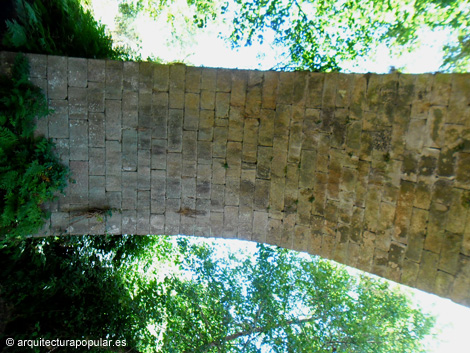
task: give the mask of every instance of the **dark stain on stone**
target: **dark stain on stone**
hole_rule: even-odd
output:
[[[407,84],[409,85],[400,86],[401,90],[396,102],[397,106],[404,106],[410,104],[413,98],[413,95],[415,87],[413,84]]]
[[[240,185],[240,193],[243,194],[247,194],[251,193],[252,194],[254,192],[255,184],[248,180],[241,180]]]
[[[330,127],[333,125],[334,121],[334,109],[332,108],[324,108],[321,113],[322,127],[324,131],[330,132]]]
[[[347,125],[336,121],[333,123],[332,130],[333,138],[338,146],[342,146],[345,141],[345,138]]]
[[[166,154],[166,148],[165,146],[153,145],[152,148],[152,153],[153,155]]]
[[[433,122],[432,137],[433,141],[437,141],[437,140],[439,137],[439,129],[442,122],[443,116],[443,114],[441,110],[439,109],[435,109],[433,113],[435,118]]]
[[[438,174],[441,176],[445,176],[450,177],[454,175],[455,156],[454,155],[455,151],[450,149],[448,150],[442,150],[439,156],[438,167]]]
[[[295,200],[291,198],[287,198],[285,201],[284,211],[286,215],[293,214],[295,214],[297,211],[297,205],[296,200]]]
[[[448,206],[451,204],[452,200],[452,181],[448,180],[440,179],[442,180],[437,180],[434,185],[433,198],[433,200],[437,202]]]
[[[210,183],[206,181],[204,181],[196,186],[196,191],[198,195],[205,194],[209,193],[210,191]]]
[[[405,174],[409,175],[417,172],[417,165],[418,164],[413,154],[411,153],[405,153],[404,156],[402,167],[402,172]]]
[[[345,225],[341,225],[338,229],[339,234],[340,232],[340,236],[339,243],[344,243],[348,242],[348,240],[350,232],[349,226],[344,224]]]
[[[393,124],[396,107],[395,104],[390,103],[386,103],[385,106],[385,114],[390,124]]]
[[[395,244],[391,244],[389,252],[388,260],[393,263],[401,265],[403,260],[403,257],[405,250],[404,248]]]
[[[437,166],[437,158],[430,156],[422,156],[419,165],[419,174],[425,176],[431,176],[434,172]]]
[[[379,257],[375,258],[375,264],[378,266],[387,266],[388,264],[388,259],[386,258]]]
[[[381,151],[387,151],[390,149],[391,139],[391,131],[381,130],[383,131],[378,131],[372,132],[372,145],[374,149]]]

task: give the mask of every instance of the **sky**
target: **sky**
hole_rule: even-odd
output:
[[[157,23],[145,17],[138,18],[137,30],[142,40],[142,57],[155,56],[169,62],[182,62],[196,66],[267,70],[275,66],[278,53],[275,49],[271,47],[269,37],[265,37],[265,43],[261,46],[243,47],[235,51],[216,34],[229,30],[223,27],[208,26],[203,32],[199,32],[191,46],[181,47],[172,41],[172,31],[164,21]],[[442,44],[448,40],[448,33],[442,32],[421,32],[421,40],[423,44],[420,50],[397,58],[391,57],[388,50],[385,46],[379,48],[376,56],[368,58],[363,61],[342,65],[346,72],[364,73],[369,72],[384,73],[389,72],[391,67],[400,68],[402,72],[411,73],[437,72],[442,62]],[[465,352],[461,349],[468,346],[468,334],[470,326],[470,309],[454,303],[448,300],[407,287],[401,286],[414,297],[416,302],[426,311],[433,313],[437,318],[438,341],[430,343],[429,353]],[[100,20],[111,32],[115,27],[114,18],[118,13],[117,0],[92,0],[93,8],[96,19]],[[256,243],[233,240],[212,239],[220,244],[225,244],[232,249],[243,248],[253,249]],[[183,1],[181,11],[184,11],[185,0]]]

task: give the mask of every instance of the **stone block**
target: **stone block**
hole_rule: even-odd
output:
[[[121,145],[118,141],[106,141],[106,191],[121,191],[121,186],[122,182],[121,177],[122,164]]]
[[[105,82],[105,77],[106,62],[105,60],[97,59],[88,59],[87,62],[87,78],[89,82]]]
[[[154,65],[153,78],[153,91],[158,92],[168,92],[169,90],[169,80],[170,66],[168,65]]]
[[[139,63],[135,62],[123,62],[123,88],[124,92],[137,92],[139,88]],[[152,78],[152,73],[150,73],[150,81]]]
[[[232,79],[231,98],[230,105],[238,107],[244,107],[246,98],[247,80],[248,78],[247,71],[237,70],[232,72]]]
[[[197,159],[198,151],[197,132],[195,131],[183,131],[183,143],[182,147],[183,155],[183,160],[191,160],[195,161]]]
[[[200,99],[200,109],[205,110],[215,110],[215,91],[207,90],[201,90]]]
[[[123,171],[137,171],[137,131],[132,129],[126,129],[122,131],[122,165]]]
[[[445,229],[452,233],[463,234],[466,224],[466,218],[469,208],[469,201],[467,200],[468,194],[461,189],[453,188],[451,193],[452,201],[448,214],[447,221]]]
[[[201,89],[206,89],[214,91],[216,90],[217,70],[218,69],[209,68],[205,68],[202,70],[201,85]]]
[[[198,163],[203,164],[211,164],[212,162],[212,146],[211,142],[207,141],[198,141],[197,144],[197,155]]]
[[[150,217],[150,233],[153,234],[160,235],[164,234],[165,226],[165,216],[163,215],[155,214],[151,214]]]
[[[259,134],[258,141],[259,145],[266,146],[273,146],[274,126],[275,117],[276,115],[274,110],[268,109],[262,109],[260,112],[260,119]]]
[[[225,205],[232,206],[237,206],[239,205],[240,183],[240,178],[238,177],[226,177],[226,181],[225,194],[224,198],[225,200]]]
[[[227,165],[226,172],[226,177],[232,177],[239,178],[241,170],[242,150],[242,144],[238,142],[228,142],[226,147],[227,151],[226,161]],[[213,150],[213,155],[216,156],[214,151]]]
[[[437,274],[435,284],[435,294],[442,297],[449,297],[451,290],[455,277],[447,273],[442,271],[438,271]]]
[[[217,69],[216,82],[216,91],[225,92],[230,92],[231,90],[232,82],[231,71],[227,69]]]
[[[470,93],[469,77],[468,72],[464,74],[456,75],[452,75],[452,89],[451,94],[449,98],[449,114],[447,115],[446,124],[463,124],[465,121],[465,115],[461,113],[470,103]]]
[[[175,109],[184,109],[184,102],[185,76],[185,72],[186,66],[179,64],[175,65],[171,65],[170,68],[169,94],[169,107]]]
[[[238,207],[234,206],[225,206],[224,210],[223,223],[223,234],[224,236],[234,238],[237,233],[238,235],[238,220],[239,218]]]
[[[246,115],[250,117],[255,117],[259,115],[261,107],[262,101],[262,89],[261,84],[251,85],[249,84],[247,88],[245,108]]]
[[[168,152],[181,152],[182,148],[182,140],[183,118],[183,110],[177,109],[169,109],[168,130]]]
[[[418,181],[420,182],[416,183],[415,194],[414,207],[420,208],[423,209],[429,209],[431,202],[431,197],[432,195],[431,190],[431,186],[422,181]]]
[[[198,67],[187,67],[186,69],[185,88],[186,92],[188,92],[199,93],[200,89],[201,83],[202,68]]]
[[[48,118],[48,130],[46,130],[49,138],[69,138],[69,125],[68,108],[67,101],[63,100],[49,100],[49,107],[52,111]]]
[[[87,87],[87,74],[88,60],[84,58],[68,58],[68,83],[69,87],[80,87],[84,88]]]
[[[88,184],[88,196],[89,200],[88,200],[90,208],[107,208],[106,189],[106,183],[104,175],[97,176],[89,175]]]
[[[150,190],[150,178],[151,180],[150,174],[151,174],[150,170],[151,170],[150,166],[151,162],[150,155],[150,151],[148,150],[139,149],[138,151],[137,160],[138,188],[140,190]]]
[[[439,203],[449,206],[450,205],[452,201],[452,197],[453,193],[452,192],[453,182],[450,180],[442,179],[438,179],[434,184],[433,189],[432,200]]]
[[[178,213],[181,208],[180,202],[180,198],[172,198],[167,200],[167,205],[165,215],[165,235],[176,235],[180,234],[179,229],[180,231],[180,213]]]
[[[198,130],[199,116],[199,110],[185,110],[184,113],[184,129],[187,130],[191,130],[196,131]]]
[[[470,153],[464,153],[462,152],[457,154],[456,173],[456,177],[455,186],[465,189],[470,189]]]
[[[151,214],[163,214],[166,209],[165,199],[166,201],[166,184],[167,180],[166,178],[166,174],[164,170],[151,170],[151,195],[150,193],[151,200]]]
[[[253,209],[253,200],[255,188],[255,176],[256,170],[242,170],[240,181],[240,206],[243,207]]]
[[[459,268],[459,256],[462,244],[463,237],[462,234],[458,234],[446,232],[442,244],[440,255],[438,269],[444,271],[452,275],[456,275]]]
[[[406,252],[406,257],[411,260],[420,263],[427,229],[427,225],[429,214],[427,211],[416,208],[413,208],[410,223],[410,227],[408,235],[408,244]]]
[[[91,113],[105,113],[105,86],[103,82],[89,82],[86,91],[87,96],[86,99],[88,107],[88,111]]]
[[[272,149],[271,147],[258,147],[257,164],[257,168],[256,166],[257,173],[256,177],[262,179],[270,179],[271,175],[271,171]]]
[[[122,98],[123,82],[123,62],[106,60],[105,85],[106,83],[105,90],[105,98],[107,99],[118,100]]]
[[[69,203],[77,205],[88,206],[88,169],[89,163],[86,161],[72,160],[69,165],[71,176],[73,178],[74,182],[70,184],[68,193],[69,199]]]
[[[121,101],[117,100],[111,100],[107,99],[105,102],[105,116],[106,124],[105,122],[106,134],[106,140],[114,140],[121,141],[121,130],[122,114],[122,110]]]
[[[279,76],[279,81],[277,95],[277,104],[291,104],[293,101],[293,97],[294,89],[295,85],[296,73],[292,72],[282,72]]]
[[[67,71],[68,61],[66,57],[52,56],[48,56],[47,77],[48,84],[48,88],[47,95],[49,99],[53,99],[62,100],[67,98],[67,89],[68,83],[67,76],[68,78]]]
[[[210,199],[211,177],[212,172],[210,165],[202,164],[198,164],[197,169],[196,190],[196,194],[197,198],[202,199]]]
[[[154,64],[150,62],[141,62],[137,64],[139,65],[138,70],[139,93],[144,93],[142,92],[148,93],[152,91],[153,87],[153,76]],[[138,73],[134,72],[134,75]]]
[[[79,160],[88,161],[88,121],[74,119],[69,121],[70,147],[70,160]]]
[[[122,172],[122,180],[123,184],[122,189],[122,210],[137,210],[137,188],[138,184],[137,183],[138,177],[136,172]]]
[[[131,210],[123,210],[122,213],[122,233],[125,234],[138,234],[137,231],[137,213],[135,210],[129,209]]]
[[[405,258],[403,263],[403,267],[401,279],[401,283],[411,287],[415,287],[419,269],[420,269],[419,264]]]
[[[25,54],[28,59],[30,67],[30,77],[33,78],[47,78],[47,67],[48,57],[47,55],[35,54]],[[85,75],[86,73],[86,65],[85,67]]]
[[[395,220],[395,229],[393,239],[398,242],[406,244],[406,241],[410,223],[412,214],[412,206],[414,202],[414,196],[415,184],[411,182],[405,181],[401,181],[399,196],[397,204]]]
[[[89,170],[89,175],[99,175],[104,176],[105,174],[105,148],[101,148],[91,147],[89,148],[88,148]]]
[[[416,281],[416,288],[429,292],[433,292],[435,288],[436,279],[438,271],[438,267],[439,255],[428,251],[423,251],[422,258],[419,268],[418,275]]]
[[[468,212],[467,217],[467,221],[464,233],[463,238],[461,253],[466,256],[470,256],[470,212]],[[470,195],[466,194],[469,196],[470,196]]]
[[[288,155],[288,162],[299,163],[301,158],[302,134],[302,121],[291,121],[289,140]]]
[[[198,140],[207,141],[212,141],[213,137],[214,119],[214,112],[209,110],[201,110],[199,113],[199,121]]]
[[[459,262],[459,266],[461,270],[459,274],[456,277],[453,284],[452,291],[450,295],[450,299],[458,303],[468,306],[470,305],[470,297],[468,289],[470,285],[470,262],[467,257],[461,256]]]
[[[238,231],[238,239],[243,240],[250,241],[252,240],[253,232],[253,212],[252,208],[245,207],[241,207],[239,208]]]

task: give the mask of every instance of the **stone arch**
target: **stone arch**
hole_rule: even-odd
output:
[[[47,95],[50,107],[56,112],[38,123],[37,133],[52,138],[63,161],[70,167],[76,182],[68,187],[66,195],[50,206],[52,215],[43,234],[101,234],[105,232],[136,234],[179,234],[236,238],[268,243],[318,255],[470,306],[470,74],[386,75],[228,70],[222,69],[36,55],[28,55],[32,67],[31,78]],[[7,71],[15,54],[1,52],[2,71]],[[108,209],[119,210],[104,222],[93,216]]]

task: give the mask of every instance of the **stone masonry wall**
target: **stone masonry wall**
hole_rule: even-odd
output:
[[[62,159],[71,169],[75,181],[51,208],[52,214],[44,234],[84,233],[175,234],[237,238],[273,244],[319,255],[453,300],[470,307],[470,74],[381,75],[295,72],[287,73],[219,69],[33,55],[29,55],[32,67],[31,78],[47,95],[53,114],[38,122],[38,133],[52,138]],[[94,212],[108,208],[117,210],[103,222]],[[7,71],[14,55],[1,53],[2,70]]]

